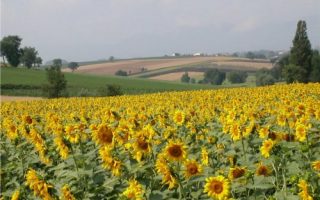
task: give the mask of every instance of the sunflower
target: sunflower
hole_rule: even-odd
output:
[[[305,141],[306,139],[306,131],[307,133],[306,128],[303,124],[299,124],[296,126],[296,130],[295,135],[297,140],[301,142]]]
[[[38,196],[44,199],[53,199],[50,194],[49,191],[49,189],[53,187],[52,185],[48,184],[44,181],[38,178],[37,172],[33,169],[29,169],[27,172],[26,177],[26,185],[29,186],[30,189],[33,190],[35,196]]]
[[[244,167],[233,167],[235,168],[230,168],[229,175],[229,179],[233,180],[241,177],[245,174],[246,170],[246,168]]]
[[[186,155],[186,147],[182,142],[178,141],[175,142],[171,141],[167,145],[165,149],[165,153],[167,157],[171,160],[176,161],[180,161],[185,159]]]
[[[308,190],[308,186],[306,181],[304,180],[300,180],[298,184],[298,186],[300,190],[299,195],[302,200],[313,200],[313,197],[309,195]]]
[[[241,138],[241,134],[239,126],[239,124],[235,123],[231,126],[230,133],[233,140],[234,141],[240,140]]]
[[[15,190],[13,194],[12,195],[11,200],[18,200],[20,195],[20,191],[19,190]]]
[[[60,199],[65,200],[75,200],[75,198],[72,194],[68,185],[64,185],[62,188],[62,195]]]
[[[260,149],[262,156],[265,156],[263,157],[268,158],[270,156],[270,152],[273,146],[274,146],[274,142],[270,139],[268,139],[264,141],[262,147]]]
[[[215,177],[210,177],[206,179],[206,183],[204,187],[204,193],[205,191],[208,195],[209,196],[216,199],[221,200],[228,198],[228,197],[230,193],[230,184],[228,180],[224,177],[220,175]]]
[[[312,166],[314,170],[319,171],[320,171],[320,160],[318,160],[313,162],[312,161]]]
[[[258,134],[259,132],[259,137],[262,138],[262,139],[267,137],[269,133],[269,127],[263,127],[259,130]]]
[[[184,123],[185,119],[185,113],[181,111],[177,110],[179,111],[175,111],[173,119],[176,124],[178,125],[182,125]]]
[[[193,176],[200,174],[202,172],[202,168],[200,164],[199,164],[194,160],[186,160],[184,164],[185,168],[185,178],[189,179],[192,175]]]
[[[260,162],[256,171],[256,175],[261,176],[269,176],[271,174],[271,170],[266,166],[261,164]]]
[[[129,199],[137,200],[141,200],[143,199],[143,195],[144,191],[141,184],[135,180],[134,179],[129,181],[129,185],[123,193],[123,195],[127,197]]]
[[[111,129],[106,125],[98,125],[100,126],[96,129],[98,130],[93,131],[93,139],[96,143],[97,144],[104,145],[108,145],[112,144],[113,140],[113,133]]]
[[[206,148],[204,148],[206,147],[202,148],[201,152],[201,156],[202,164],[206,166],[208,166],[209,162],[209,154]]]

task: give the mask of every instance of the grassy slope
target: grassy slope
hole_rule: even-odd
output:
[[[95,91],[102,87],[104,87],[108,84],[116,84],[121,86],[126,94],[136,94],[145,93],[166,91],[171,90],[182,90],[205,89],[214,88],[214,86],[207,85],[189,84],[175,83],[163,81],[157,81],[145,79],[141,79],[124,77],[102,76],[88,75],[72,73],[65,73],[66,78],[68,83],[68,88],[69,94],[73,96],[78,94],[82,89],[86,89],[91,92]],[[39,86],[46,82],[46,75],[45,71],[41,70],[34,70],[18,68],[1,68],[1,84],[19,84]],[[40,96],[42,91],[26,90],[2,90],[0,94],[13,95],[19,95]]]

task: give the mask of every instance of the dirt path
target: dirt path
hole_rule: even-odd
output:
[[[43,98],[39,97],[34,97],[18,96],[5,96],[1,95],[0,97],[1,101],[0,99],[1,102],[16,101],[25,101],[36,100],[40,100]]]

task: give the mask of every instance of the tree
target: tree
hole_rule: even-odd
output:
[[[110,62],[113,62],[115,58],[113,57],[115,56],[110,56],[109,59]]]
[[[42,58],[40,57],[36,57],[35,63],[37,67],[41,67],[40,66],[42,63]]]
[[[314,50],[313,52],[312,61],[312,70],[310,76],[310,81],[313,82],[320,82],[320,55],[318,50]]]
[[[67,93],[66,92],[67,82],[65,78],[63,73],[61,71],[61,65],[58,65],[60,63],[56,63],[57,65],[54,65],[47,69],[46,70],[47,75],[48,83],[43,86],[43,91],[48,98],[56,98],[66,96]]]
[[[77,62],[70,62],[68,65],[68,69],[69,67],[72,71],[72,72],[78,68],[79,66]]]
[[[204,73],[204,78],[203,82],[205,83],[209,83],[215,85],[221,85],[223,81],[224,81],[226,76],[225,72],[222,72],[216,69],[210,69]]]
[[[290,51],[290,54],[289,61],[291,65],[287,65],[286,68],[290,68],[285,70],[288,72],[293,69],[293,66],[296,66],[297,69],[294,69],[294,71],[298,73],[303,73],[299,75],[298,75],[287,73],[287,78],[288,78],[287,82],[291,82],[292,78],[294,81],[303,82],[308,82],[310,74],[312,69],[311,65],[312,57],[312,51],[310,42],[307,35],[307,31],[306,22],[301,20],[297,23],[297,28],[295,36],[293,40],[293,46]],[[293,75],[293,77],[290,76]]]
[[[227,74],[227,79],[232,83],[243,83],[245,82],[247,77],[248,77],[248,74],[245,72],[239,72],[233,71]]]
[[[255,58],[255,54],[254,53],[249,51],[246,55],[246,58],[253,59]]]
[[[23,63],[27,68],[31,68],[36,62],[38,52],[37,52],[35,48],[31,47],[24,47],[22,50],[22,54],[20,59],[21,63]]]
[[[57,58],[53,60],[53,66],[56,66],[57,68],[57,66],[61,68],[62,66],[62,59],[58,58]]]
[[[8,63],[14,67],[16,67],[19,65],[22,52],[20,48],[20,46],[22,39],[18,36],[7,36],[3,38],[0,43],[1,51],[1,55],[3,58],[4,63],[5,61],[5,57],[8,62]]]
[[[188,76],[188,72],[185,72],[181,77],[181,82],[188,83],[189,83],[190,79],[189,74]]]
[[[292,64],[286,65],[283,71],[284,77],[287,83],[300,82],[305,79],[306,69],[302,68],[301,66],[297,66]]]
[[[115,75],[120,76],[127,76],[128,75],[126,71],[120,70],[118,70],[115,74]]]

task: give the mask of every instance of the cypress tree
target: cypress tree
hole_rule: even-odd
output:
[[[312,67],[311,68],[312,54],[311,44],[310,42],[307,35],[307,29],[306,22],[302,20],[300,20],[297,25],[297,28],[295,36],[293,40],[293,47],[291,48],[290,55],[290,64],[297,66],[300,70],[300,78],[295,81],[302,82],[308,82],[311,73]]]

